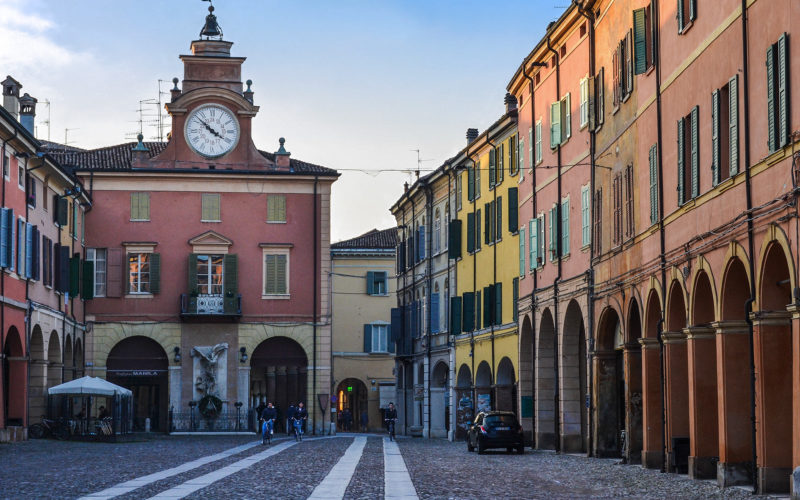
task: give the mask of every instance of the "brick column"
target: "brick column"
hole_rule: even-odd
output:
[[[717,382],[718,397],[719,451],[719,460],[717,468],[717,479],[719,486],[725,487],[752,483],[751,476],[752,456],[750,407],[749,329],[744,320],[731,320],[713,323],[716,333]]]
[[[791,315],[792,345],[792,357],[793,405],[792,445],[793,453],[792,463],[793,471],[791,486],[792,500],[800,500],[800,308],[796,305],[792,305],[787,308]]]
[[[667,457],[667,470],[673,472],[681,472],[675,468],[680,466],[676,452],[680,453],[682,451],[673,449],[673,439],[690,438],[689,430],[688,393],[689,384],[688,379],[688,370],[686,337],[683,332],[663,332],[662,337],[664,344],[665,373],[666,383],[665,387],[666,403],[666,433]]]
[[[717,471],[716,465],[719,451],[719,432],[717,408],[716,349],[714,328],[694,326],[684,330],[687,337],[687,345],[689,388],[689,432],[690,436],[689,477],[695,479],[716,479]]]
[[[663,453],[662,430],[663,426],[661,371],[660,348],[658,340],[654,338],[640,338],[639,342],[642,349],[642,400],[643,436],[642,465],[647,468],[660,469],[663,464]]]
[[[626,412],[625,419],[626,441],[626,448],[623,453],[627,463],[634,464],[642,463],[642,424],[643,418],[642,413],[642,352],[638,343],[631,344],[627,343],[624,347],[623,355],[625,379],[625,404]]]

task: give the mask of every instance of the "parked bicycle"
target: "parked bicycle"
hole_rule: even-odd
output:
[[[47,419],[43,414],[41,422],[31,425],[28,430],[29,437],[36,439],[40,439],[46,437],[54,437],[55,439],[62,440],[68,439],[70,432],[68,424],[62,419]]]

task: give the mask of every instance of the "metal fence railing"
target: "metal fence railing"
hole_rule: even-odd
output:
[[[168,424],[170,432],[254,432],[253,409],[245,411],[232,411],[222,412],[213,418],[204,418],[198,410],[182,411],[170,411]]]

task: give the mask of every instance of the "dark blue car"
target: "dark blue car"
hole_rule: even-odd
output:
[[[505,448],[509,452],[515,449],[520,454],[524,453],[524,442],[522,429],[514,413],[502,411],[489,411],[479,413],[470,425],[467,436],[467,449],[471,452],[477,448],[479,454],[490,448]]]

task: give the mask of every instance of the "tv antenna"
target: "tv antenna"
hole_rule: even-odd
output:
[[[63,143],[65,152],[66,150],[68,145],[72,143],[68,139],[68,135],[70,131],[79,130],[79,128],[65,128],[64,131],[64,141]]]
[[[47,108],[47,119],[40,122],[42,125],[46,125],[48,129],[47,134],[47,140],[50,141],[51,139],[51,101],[47,98],[40,102]],[[38,130],[38,124],[36,127],[37,131],[36,136],[39,137]]]
[[[422,159],[420,149],[413,149],[409,151],[416,152],[417,158],[417,167],[415,173],[416,180],[417,179],[419,179],[422,163],[426,162],[435,161],[434,159]]]

